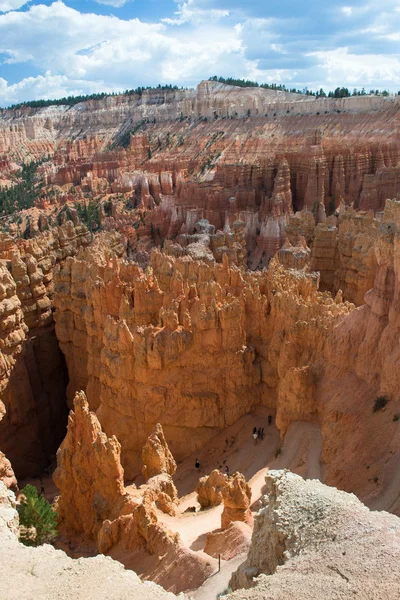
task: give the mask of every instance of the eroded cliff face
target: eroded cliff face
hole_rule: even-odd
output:
[[[330,290],[334,296],[340,289],[345,299],[359,306],[363,304],[365,294],[373,287],[376,274],[377,262],[374,244],[380,233],[381,220],[374,218],[373,212],[357,212],[352,209],[348,208],[340,211],[338,217],[332,216],[316,227],[311,254],[310,269],[320,272],[320,289]]]
[[[369,352],[381,366],[385,353],[395,356],[395,343],[382,324],[389,318],[391,332],[397,327],[389,307],[394,302],[396,267],[379,268],[384,240],[380,219],[397,227],[396,207],[381,214],[385,196],[398,190],[399,148],[395,134],[400,100],[373,98],[338,100],[313,100],[262,91],[240,90],[205,82],[195,91],[156,96],[111,98],[78,107],[4,112],[1,120],[4,151],[15,150],[16,160],[50,153],[50,160],[39,165],[44,190],[31,216],[30,240],[1,239],[0,253],[5,282],[1,358],[3,373],[1,397],[6,413],[0,425],[0,445],[19,475],[46,461],[62,437],[64,375],[57,340],[67,363],[69,379],[67,394],[70,405],[76,392],[83,389],[107,436],[115,435],[121,444],[121,459],[128,479],[141,469],[140,453],[155,424],[161,422],[169,446],[178,460],[203,446],[209,439],[261,403],[276,411],[276,420],[283,437],[294,420],[318,422],[323,430],[323,455],[329,480],[349,487],[353,481],[362,497],[373,494],[378,465],[386,464],[397,443],[379,427],[373,444],[361,444],[363,426],[371,430],[370,416],[364,405],[382,393],[390,395],[390,412],[397,411],[388,368],[381,374],[365,366]],[[92,236],[77,220],[73,204],[86,203],[89,198],[99,204],[100,223],[109,232],[84,251]],[[66,201],[73,219],[53,230],[38,233]],[[370,477],[356,475],[358,455],[350,439],[362,445],[361,456]],[[16,164],[4,159],[1,174],[15,184]],[[349,399],[344,383],[360,401],[345,412]],[[245,266],[255,269],[269,265],[268,271],[249,273]],[[356,311],[349,301],[360,307],[367,291],[367,305]],[[371,321],[375,338],[363,328]],[[53,329],[53,307],[56,311],[56,339]],[[354,212],[348,205],[372,211]],[[53,299],[53,272],[57,289]],[[357,433],[348,435],[355,422]]]
[[[53,107],[35,110],[27,108],[3,112],[0,119],[0,151],[7,155],[0,167],[1,176],[11,184],[15,183],[17,165],[6,158],[11,152],[18,163],[31,157],[50,157],[37,169],[45,184],[37,203],[44,219],[66,201],[72,206],[75,201],[82,204],[88,196],[98,202],[111,203],[111,210],[103,215],[103,227],[125,234],[133,246],[139,238],[157,246],[168,237],[193,234],[194,224],[205,218],[217,229],[232,233],[235,220],[243,221],[247,255],[239,259],[253,269],[264,266],[287,239],[285,231],[293,213],[303,210],[308,212],[312,230],[343,203],[364,210],[382,211],[386,199],[395,197],[400,188],[399,145],[396,135],[400,98],[358,97],[343,99],[318,99],[257,88],[246,89],[203,81],[195,90],[164,92],[145,92],[140,96],[121,96],[83,103],[73,107]]]
[[[174,514],[170,509],[176,500],[176,491],[169,474],[165,473],[150,478],[147,483],[138,489],[135,485],[124,487],[124,473],[120,460],[121,447],[115,436],[108,438],[101,428],[98,418],[90,410],[85,394],[79,391],[74,398],[74,408],[69,417],[67,435],[57,454],[57,467],[53,478],[61,493],[56,506],[60,517],[60,534],[68,539],[79,540],[79,544],[91,542],[98,551],[122,562],[125,566],[138,572],[144,578],[160,583],[165,589],[178,592],[199,587],[213,571],[213,561],[201,553],[197,554],[184,545],[179,534],[169,530],[159,519],[156,506],[169,514]],[[148,452],[143,454],[148,459]],[[158,435],[162,433],[158,427]]]
[[[319,275],[306,269],[285,269],[280,256],[272,260],[267,271],[252,273],[227,264],[206,263],[187,256],[173,257],[153,250],[147,270],[111,255],[106,243],[107,236],[99,237],[92,248],[66,260],[56,273],[56,331],[70,374],[69,395],[83,387],[107,435],[116,435],[122,445],[121,458],[128,480],[140,473],[140,451],[156,423],[161,422],[168,444],[178,461],[200,448],[213,436],[261,403],[276,411],[276,422],[283,437],[293,421],[317,422],[322,430],[324,477],[328,483],[352,490],[372,504],[380,499],[388,509],[397,510],[398,490],[392,476],[400,447],[395,416],[399,409],[396,393],[397,321],[396,203],[391,202],[382,223],[350,213],[338,219],[344,226],[343,239],[350,239],[350,247],[362,245],[367,238],[366,223],[370,223],[371,237],[365,242],[368,252],[357,251],[376,272],[374,286],[366,296],[366,304],[359,308],[343,300],[340,291],[334,300],[329,292],[318,292]],[[358,276],[354,287],[359,295],[368,272],[360,259],[350,266]],[[390,401],[383,412],[373,413],[374,400],[384,394]],[[299,250],[287,245],[285,262]],[[357,238],[360,219],[362,236]]]
[[[161,423],[174,456],[179,459],[200,447],[219,430],[234,422],[252,405],[260,403],[262,397],[256,387],[261,381],[261,370],[255,362],[254,349],[246,344],[244,313],[239,297],[245,292],[245,284],[240,269],[230,269],[226,264],[213,267],[187,257],[177,259],[153,252],[150,267],[145,274],[138,266],[108,256],[100,240],[94,248],[75,259],[68,259],[56,275],[56,327],[61,349],[66,357],[70,375],[69,394],[73,395],[78,387],[85,388],[91,408],[96,410],[103,427],[108,434],[115,434],[122,444],[122,460],[128,479],[138,473],[140,452],[156,423]],[[256,395],[250,401],[252,389]]]
[[[179,459],[204,445],[208,439],[260,403],[275,407],[282,329],[290,323],[326,312],[329,319],[348,312],[350,307],[335,304],[326,296],[317,294],[317,278],[300,272],[291,274],[280,266],[263,273],[248,275],[226,264],[210,266],[187,257],[176,259],[153,251],[150,269],[145,274],[138,266],[111,257],[100,239],[90,251],[84,251],[75,259],[68,259],[56,274],[56,329],[61,348],[66,357],[70,376],[69,394],[73,395],[78,388],[85,387],[91,408],[95,410],[106,433],[116,435],[122,446],[122,461],[128,478],[135,476],[139,469],[141,450],[156,423],[161,423],[173,454]],[[271,339],[277,347],[275,356],[270,344]]]
[[[14,241],[5,237],[0,240],[0,366],[0,446],[11,462],[18,477],[37,474],[48,464],[65,434],[66,416],[65,390],[67,379],[64,359],[59,350],[54,330],[52,301],[53,297],[53,273],[55,265],[76,252],[79,247],[90,242],[90,236],[85,226],[70,222],[55,230],[51,230],[31,240]]]

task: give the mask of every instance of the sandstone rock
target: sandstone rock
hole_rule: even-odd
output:
[[[19,518],[16,509],[16,505],[15,496],[13,492],[7,488],[3,481],[0,481],[0,538],[1,542],[0,546],[6,545],[7,541],[16,542],[19,534]]]
[[[145,600],[173,600],[176,596],[167,592],[160,587],[150,582],[143,583],[133,571],[126,571],[120,563],[104,556],[74,560],[68,557],[65,553],[46,544],[37,548],[29,548],[18,543],[18,514],[15,508],[15,495],[5,487],[4,483],[0,481],[0,561],[3,570],[12,581],[7,590],[3,584],[0,589],[0,600],[21,600],[28,597],[40,597],[46,600],[51,600],[58,597],[68,600],[94,600],[100,597],[112,597],[118,600],[129,600],[132,596]],[[180,594],[179,599],[184,600],[184,596]]]
[[[222,493],[223,489],[227,484],[227,476],[219,471],[218,469],[215,469],[207,476],[200,478],[197,487],[196,486],[197,500],[202,508],[206,508],[219,505],[223,502],[223,495]]]
[[[223,488],[222,493],[224,504],[224,509],[221,516],[221,529],[227,529],[233,521],[241,521],[251,525],[253,521],[250,509],[251,499],[251,489],[244,477],[241,473],[235,473],[233,476],[229,477],[225,487]]]
[[[158,508],[163,512],[170,515],[175,515],[178,503],[178,493],[171,476],[166,473],[161,473],[160,475],[156,475],[147,480],[147,487],[153,492],[153,500]]]
[[[399,104],[396,98],[311,99],[263,90],[237,90],[208,81],[192,92],[175,94],[146,93],[144,98],[120,96],[65,112],[59,108],[8,112],[0,119],[1,143],[19,159],[54,151],[54,159],[40,167],[46,185],[56,184],[60,202],[71,202],[83,200],[83,193],[101,193],[101,221],[110,234],[95,236],[91,250],[84,250],[91,238],[74,213],[55,230],[39,233],[50,199],[41,198],[37,219],[31,216],[36,238],[12,243],[1,239],[1,256],[13,270],[24,323],[29,323],[31,339],[12,346],[26,352],[2,352],[1,370],[7,373],[1,411],[7,413],[0,426],[0,445],[19,476],[22,469],[43,468],[63,429],[52,437],[55,426],[47,414],[61,416],[62,364],[36,359],[41,354],[56,357],[56,340],[49,335],[54,307],[57,314],[57,334],[69,371],[68,399],[71,404],[75,392],[84,389],[108,437],[116,435],[122,445],[121,459],[129,479],[140,471],[140,453],[152,428],[161,420],[172,451],[178,460],[203,446],[214,435],[262,402],[277,413],[282,435],[294,417],[321,423],[328,481],[353,488],[365,498],[384,491],[368,482],[367,465],[378,471],[397,453],[397,438],[383,436],[383,423],[362,451],[364,472],[353,468],[357,464],[356,439],[361,443],[362,427],[370,431],[369,412],[361,409],[390,384],[389,375],[365,374],[365,355],[375,347],[370,333],[358,358],[358,321],[351,305],[339,302],[338,291],[342,290],[343,298],[361,306],[378,273],[378,251],[384,194],[395,195],[398,184],[399,147],[394,133]],[[135,256],[143,257],[144,273],[137,265],[119,260],[126,250],[113,229],[142,236]],[[138,120],[151,119],[125,148],[107,149],[117,132],[129,131],[132,118]],[[319,271],[320,290],[333,292],[337,301],[317,292],[318,276],[296,271],[307,267],[307,249],[300,250],[302,234],[313,252],[313,268]],[[385,321],[392,292],[394,271],[388,264],[384,300],[374,298]],[[9,343],[16,341],[20,328],[15,307],[3,317]],[[394,338],[386,331],[378,348],[376,365],[386,353],[394,357]],[[198,243],[214,256],[208,262],[193,260],[185,249]],[[272,259],[267,273],[244,273],[245,258],[253,268],[264,268],[278,249],[280,266]],[[176,237],[163,255],[149,252],[168,235]],[[184,405],[194,418],[176,426]],[[378,218],[346,208],[351,205],[374,210]],[[205,234],[211,239],[207,246],[189,237]],[[208,221],[207,231],[193,231],[202,218]],[[213,119],[200,122],[198,109]],[[3,168],[11,174],[11,161],[6,157]],[[375,330],[382,332],[381,323],[374,317]],[[332,110],[335,119],[340,129],[332,130]],[[387,411],[397,410],[393,396]],[[302,399],[310,382],[313,393]],[[299,115],[307,125],[301,133]],[[40,436],[44,449],[33,442]],[[359,432],[352,438],[347,435],[354,428]],[[296,250],[284,245],[286,238]]]
[[[75,533],[82,534],[89,538],[95,539],[105,519],[115,518],[121,513],[124,503],[129,503],[124,490],[123,470],[120,463],[120,445],[115,437],[109,438],[103,433],[95,415],[91,413],[84,392],[78,392],[74,400],[74,410],[69,414],[68,433],[57,454],[57,468],[53,476],[55,482],[61,494],[58,504],[58,510],[62,530],[68,534]]]
[[[143,499],[131,515],[122,516],[111,522],[106,520],[98,534],[98,545],[100,551],[109,555],[123,563],[128,568],[136,568],[142,576],[162,585],[166,590],[176,592],[197,589],[214,570],[213,561],[186,548],[183,544],[179,534],[174,534],[158,521],[156,513],[154,509],[152,492],[144,494]]]
[[[56,264],[62,262],[66,256],[75,254],[78,248],[91,242],[87,227],[81,224],[74,225],[71,221],[62,226],[51,229],[30,240],[18,239],[0,245],[0,411],[5,413],[0,429],[0,446],[9,458],[18,477],[37,475],[47,466],[64,436],[67,414],[65,406],[65,367],[54,332],[52,299],[54,290],[53,271]]]
[[[123,563],[126,567],[139,572],[143,576],[159,583],[168,590],[179,591],[198,588],[214,569],[211,562],[185,547],[179,535],[170,531],[158,519],[156,505],[167,514],[174,514],[177,503],[177,492],[170,475],[165,473],[152,477],[146,485],[139,489],[134,486],[124,487],[123,472],[120,461],[120,445],[115,437],[109,438],[103,433],[95,413],[91,413],[84,392],[79,392],[74,399],[74,410],[70,414],[67,435],[57,454],[58,465],[53,477],[61,493],[57,507],[60,519],[60,533],[83,541],[94,540],[100,552],[109,555]],[[164,441],[161,427],[157,429],[157,441]],[[168,557],[160,563],[159,556]]]
[[[143,465],[142,472],[145,479],[149,479],[157,475],[165,473],[172,476],[176,470],[176,464],[166,442],[162,427],[159,423],[157,423],[152,434],[149,437],[143,449],[142,454]]]
[[[229,560],[241,554],[247,553],[250,546],[252,531],[251,527],[245,522],[235,521],[230,524],[228,528],[224,530],[218,530],[207,534],[204,550],[204,552],[215,558],[220,555],[222,560]]]
[[[15,492],[18,490],[17,481],[10,462],[8,460],[4,454],[0,450],[0,480],[4,483],[7,488],[12,490]]]
[[[287,268],[300,269],[304,268],[309,263],[311,251],[307,246],[305,239],[300,236],[297,246],[292,246],[288,239],[283,246],[277,251],[277,258],[281,264]],[[313,270],[312,265],[310,268]]]

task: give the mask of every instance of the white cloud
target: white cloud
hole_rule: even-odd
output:
[[[112,6],[116,8],[119,8],[125,5],[129,0],[95,0],[96,2],[100,4]]]
[[[352,7],[350,6],[345,6],[341,8],[341,11],[347,16],[351,16],[353,11]]]
[[[71,95],[76,95],[95,92],[112,91],[103,81],[72,80],[64,75],[58,75],[54,76],[47,72],[44,76],[30,77],[24,79],[18,83],[9,85],[6,80],[0,77],[0,97],[3,101],[2,104],[7,105],[17,103],[27,98],[40,99],[51,99],[60,98]]]
[[[79,13],[59,0],[50,6],[34,5],[28,11],[8,13],[0,16],[0,50],[9,56],[4,62],[11,64],[26,63],[49,72],[45,78],[29,78],[13,86],[3,86],[0,90],[0,104],[45,96],[56,97],[52,87],[57,80],[53,78],[62,76],[62,96],[73,88],[80,92],[98,91],[102,81],[102,88],[118,90],[144,85],[156,85],[160,83],[174,83],[192,86],[217,71],[222,72],[233,71],[238,77],[246,68],[243,46],[239,36],[232,28],[225,29],[199,23],[193,30],[184,32],[174,27],[169,30],[165,23],[144,23],[138,19],[124,20],[113,16]],[[81,89],[76,87],[81,81]]]
[[[178,10],[175,18],[165,18],[161,20],[168,25],[181,25],[187,23],[195,24],[196,25],[206,23],[215,22],[230,15],[228,10],[214,9],[201,9],[195,6],[195,0],[187,0],[178,3]]]
[[[31,0],[0,0],[0,12],[8,12],[14,10],[16,10],[20,8],[29,2]]]
[[[387,87],[391,88],[400,84],[400,60],[398,56],[375,55],[363,55],[353,54],[346,48],[340,48],[336,50],[312,53],[318,60],[318,66],[322,69],[325,74],[327,84],[331,88],[338,86],[347,85],[359,87],[366,86],[376,87],[378,81],[381,88]]]

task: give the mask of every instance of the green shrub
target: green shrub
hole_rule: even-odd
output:
[[[386,405],[388,401],[388,400],[387,396],[380,396],[376,398],[373,409],[373,412],[377,412],[383,409]]]
[[[393,421],[396,422],[400,420],[400,414],[395,414],[393,417]]]
[[[57,514],[54,510],[49,502],[44,497],[42,493],[39,497],[35,486],[27,484],[22,491],[24,496],[21,500],[18,510],[21,530],[20,535],[20,541],[27,546],[37,546],[50,541],[57,535]]]
[[[224,589],[225,590],[217,594],[216,599],[217,600],[218,600],[223,597],[230,593],[232,591],[230,587],[228,587]]]

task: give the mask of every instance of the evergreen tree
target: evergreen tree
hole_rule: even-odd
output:
[[[42,493],[39,497],[35,486],[27,484],[22,491],[23,496],[24,495],[18,508],[20,524],[22,528],[20,535],[20,541],[27,546],[37,546],[50,541],[57,535],[57,514],[54,510],[49,502],[44,497]]]

